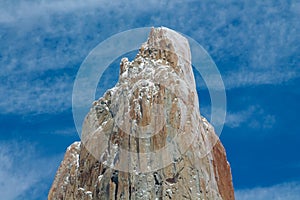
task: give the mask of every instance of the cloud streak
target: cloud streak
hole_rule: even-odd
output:
[[[223,79],[226,89],[227,90],[244,87],[266,85],[279,85],[299,77],[299,73],[295,71],[279,72],[280,71],[270,72],[266,71],[260,72],[255,72],[248,70],[250,71],[245,71],[231,72],[227,74],[223,77]]]
[[[71,95],[74,78],[80,64],[91,49],[106,38],[118,32],[137,27],[146,26],[157,26],[164,25],[189,35],[200,43],[211,54],[222,74],[227,89],[263,85],[267,84],[278,85],[299,78],[299,70],[296,66],[300,49],[297,37],[299,30],[299,4],[295,1],[275,3],[271,0],[262,2],[250,3],[246,1],[224,3],[217,1],[208,3],[201,1],[157,1],[143,2],[135,0],[128,2],[117,2],[89,0],[84,3],[80,1],[63,0],[61,1],[1,1],[0,7],[0,91],[5,97],[0,100],[0,113],[33,113],[59,112],[71,108]],[[43,80],[40,76],[46,73],[54,80]]]
[[[21,142],[11,141],[7,142],[0,142],[0,183],[1,187],[0,194],[1,198],[9,200],[24,199],[39,199],[46,198],[45,194],[49,188],[48,182],[53,176],[55,172],[57,166],[51,166],[50,162],[51,163],[57,163],[59,158],[55,157],[41,158],[36,152],[35,147],[31,144],[27,142]]]
[[[231,111],[227,112],[225,125],[231,128],[237,128],[245,124],[250,128],[258,129],[259,128],[265,129],[269,129],[273,127],[273,126],[276,122],[276,118],[274,115],[268,114],[264,111],[264,109],[259,106],[249,106],[247,109],[239,111],[233,112]]]
[[[7,81],[6,80],[6,84],[0,84],[0,93],[5,95],[0,100],[0,107],[1,113],[11,113],[26,114],[33,113],[31,114],[50,113],[58,113],[70,108],[71,99],[72,83],[72,79],[67,76],[63,76],[59,77],[47,77],[43,80],[39,79],[35,80],[20,80],[21,78],[17,80]]]
[[[237,190],[235,194],[237,200],[265,200],[269,199],[276,200],[297,200],[299,199],[300,191],[300,183],[298,182],[289,182],[291,183],[286,183],[275,185],[268,187],[259,187],[251,189]]]

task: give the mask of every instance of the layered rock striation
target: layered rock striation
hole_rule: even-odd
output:
[[[208,121],[200,115],[198,100],[193,72],[191,65],[191,57],[188,40],[175,31],[163,27],[151,29],[148,40],[141,47],[135,59],[131,62],[126,58],[121,59],[119,80],[115,87],[107,91],[99,100],[95,101],[85,119],[81,136],[81,142],[76,142],[69,147],[59,168],[48,196],[50,200],[66,199],[70,200],[109,199],[191,199],[233,200],[234,196],[230,167],[227,161],[225,150]]]

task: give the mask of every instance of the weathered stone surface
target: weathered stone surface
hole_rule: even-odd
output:
[[[159,199],[216,199],[230,200],[234,198],[230,167],[227,161],[224,148],[215,134],[212,126],[200,114],[194,78],[190,62],[191,58],[188,41],[181,35],[167,28],[158,28],[151,31],[148,41],[142,45],[138,54],[134,60],[130,62],[126,57],[121,60],[119,81],[115,87],[107,91],[104,96],[94,103],[85,120],[82,133],[82,142],[73,144],[69,147],[58,171],[49,194],[48,199]]]

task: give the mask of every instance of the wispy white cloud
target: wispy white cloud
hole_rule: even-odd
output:
[[[252,106],[248,108],[248,109],[236,112],[227,112],[226,119],[226,125],[232,128],[234,128],[238,127],[243,123],[247,121],[252,116],[254,111],[255,111],[256,107],[254,106]]]
[[[300,183],[298,182],[289,182],[291,183],[286,183],[275,185],[268,187],[258,187],[250,189],[239,190],[235,191],[235,194],[236,200],[272,200],[298,200],[300,196]]]
[[[50,15],[63,13],[64,14],[86,11],[91,11],[100,10],[106,14],[112,12],[116,15],[123,14],[124,11],[134,10],[139,13],[147,12],[151,9],[156,8],[160,10],[167,8],[171,5],[178,4],[185,4],[180,0],[173,0],[172,4],[165,2],[158,1],[158,0],[143,2],[137,0],[129,1],[118,1],[96,0],[87,0],[83,2],[79,0],[66,0],[40,1],[36,1],[30,0],[25,2],[21,1],[1,2],[0,5],[1,14],[0,17],[0,23],[10,23],[15,22],[21,19],[30,19],[38,17],[46,17]],[[191,2],[197,2],[197,0],[187,0],[186,3]],[[125,13],[129,16],[133,15],[135,13]],[[94,13],[90,13],[91,15],[96,14]]]
[[[221,76],[224,86],[227,91],[234,89],[240,88],[255,87],[265,85],[280,85],[284,83],[288,83],[290,81],[300,77],[300,71],[297,71],[297,69],[292,69],[289,71],[282,71],[278,70],[278,71],[272,70],[274,71],[264,70],[256,71],[250,68],[249,69],[245,69],[237,71],[233,70],[222,75]],[[222,86],[222,82],[217,81],[220,79],[216,79],[212,75],[209,81],[211,89],[219,90]],[[206,84],[204,82],[198,73],[195,77],[198,89],[203,90],[207,88]]]
[[[257,72],[248,70],[249,71],[245,71],[231,72],[222,77],[225,85],[226,90],[237,88],[252,86],[267,85],[279,85],[290,80],[294,79],[299,77],[300,75],[297,71],[285,71],[287,72],[281,71],[283,72],[277,71],[271,72],[267,70],[261,72]]]
[[[220,2],[215,2],[204,5],[206,9],[203,11],[206,17],[197,20],[204,24],[208,23],[212,25],[209,31],[201,30],[207,26],[198,28],[199,32],[192,32],[191,34],[204,44],[208,46],[207,50],[212,56],[223,73],[222,75],[225,83],[226,89],[230,89],[240,87],[256,86],[268,84],[277,85],[300,77],[300,73],[297,61],[299,58],[298,54],[300,47],[297,37],[299,33],[300,22],[298,21],[300,11],[297,15],[295,11],[300,9],[296,1],[275,3],[272,1],[256,1],[256,3],[244,1],[239,1],[239,3],[230,3],[225,5]],[[194,18],[189,22],[192,27]],[[213,10],[214,16],[208,14]],[[229,63],[223,62],[230,58]],[[230,68],[225,68],[224,63]]]
[[[32,80],[28,81],[23,79],[8,82],[8,80],[5,85],[0,85],[0,93],[4,95],[0,100],[0,109],[1,113],[14,113],[25,114],[32,113],[36,114],[41,113],[54,113],[61,112],[71,107],[71,102],[72,80],[69,76],[63,76],[61,77],[47,77],[42,80]]]
[[[89,0],[84,2],[67,0],[56,1],[0,1],[0,81],[0,91],[5,97],[0,100],[0,112],[5,113],[34,112],[38,113],[51,111],[56,112],[70,108],[72,87],[75,72],[89,51],[101,41],[115,33],[132,28],[143,26],[167,26],[191,36],[206,48],[216,62],[223,73],[224,82],[227,89],[268,84],[280,84],[299,77],[299,68],[295,67],[297,63],[297,56],[300,48],[297,36],[299,32],[299,4],[295,1],[274,3],[272,0],[254,3],[230,1],[226,3],[219,1],[215,1],[208,3],[204,1],[150,1],[144,2],[136,0],[124,2]],[[66,73],[64,78],[59,78],[50,84],[36,76],[47,71],[53,71],[57,74]],[[63,70],[73,71],[71,73]],[[13,79],[14,85],[10,83]]]
[[[5,23],[9,23],[13,22],[22,18],[29,18],[45,16],[50,14],[57,13],[66,13],[78,10],[94,8],[93,7],[97,6],[101,6],[102,8],[106,6],[110,7],[110,1],[105,5],[103,2],[95,0],[88,0],[84,2],[76,0],[74,1],[67,0],[59,1],[55,0],[53,1],[25,1],[27,2],[21,1],[4,1],[0,2],[1,8],[0,22]]]
[[[55,131],[54,130],[54,134],[68,136],[72,135],[76,135],[77,133],[77,131],[75,127],[71,127],[63,129],[59,129]]]
[[[56,163],[58,163],[59,158],[55,157],[40,157],[36,151],[34,145],[27,142],[21,142],[12,141],[8,142],[0,142],[0,187],[1,185],[0,195],[2,199],[12,200],[21,199],[38,199],[45,198],[46,193],[49,188],[48,182],[54,175],[56,168],[57,168]]]
[[[274,115],[266,113],[262,107],[258,106],[249,106],[247,109],[239,111],[234,112],[230,111],[227,112],[225,125],[231,128],[236,128],[241,126],[244,125],[248,126],[250,128],[258,128],[269,129],[273,127],[276,122],[276,118]]]

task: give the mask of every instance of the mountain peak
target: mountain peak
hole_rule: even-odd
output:
[[[198,199],[229,200],[234,199],[230,168],[226,158],[225,150],[214,132],[213,128],[206,119],[200,116],[197,94],[191,64],[191,55],[188,40],[180,34],[168,28],[162,27],[151,29],[148,40],[143,44],[134,60],[130,61],[126,58],[121,59],[119,80],[115,87],[107,91],[99,100],[95,101],[85,119],[82,131],[81,143],[73,144],[67,151],[64,159],[58,171],[48,197],[50,199],[181,199]]]

